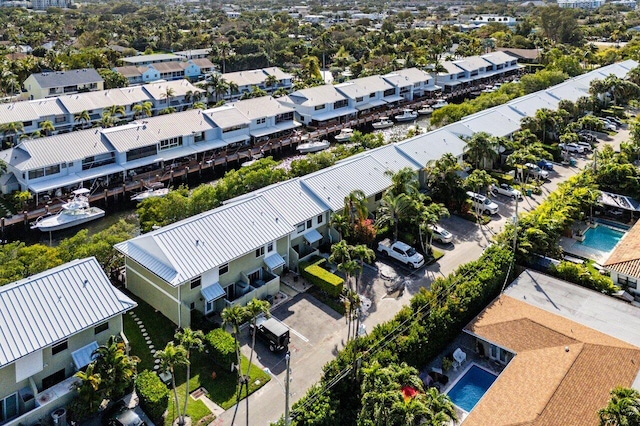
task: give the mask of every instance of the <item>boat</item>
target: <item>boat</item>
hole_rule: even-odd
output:
[[[429,106],[423,106],[422,108],[417,111],[419,115],[425,115],[427,116],[432,114],[434,110]]]
[[[81,188],[73,191],[73,198],[66,203],[62,205],[62,209],[56,214],[47,216],[41,216],[31,225],[31,229],[38,229],[43,232],[47,232],[56,231],[69,228],[104,217],[105,211],[99,208],[90,206],[88,196],[90,190],[85,188]]]
[[[389,118],[387,117],[380,117],[380,119],[379,120],[372,123],[372,127],[375,129],[383,129],[391,127],[394,125],[393,121],[389,120]]]
[[[132,196],[131,199],[133,201],[142,201],[148,198],[158,197],[162,197],[168,194],[169,190],[168,188],[164,188],[162,182],[156,182],[145,186],[146,188],[145,190]]]
[[[434,110],[437,109],[444,107],[444,106],[448,105],[448,102],[444,99],[437,99],[435,104],[434,104],[431,106]]]
[[[330,144],[328,140],[315,140],[308,142],[299,144],[297,148],[298,152],[303,153],[311,153],[321,151],[328,148]]]
[[[418,113],[410,109],[404,109],[402,113],[403,114],[396,115],[394,118],[399,122],[406,122],[415,120],[418,116]]]
[[[346,142],[350,141],[350,140],[353,135],[353,130],[350,128],[345,128],[341,130],[339,134],[338,134],[333,138],[338,142]]]

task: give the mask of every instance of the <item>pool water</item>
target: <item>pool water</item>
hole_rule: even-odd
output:
[[[624,232],[604,226],[598,226],[595,228],[591,228],[586,231],[584,235],[585,237],[584,241],[580,243],[585,246],[594,249],[605,252],[611,252],[624,235]]]
[[[473,364],[469,369],[447,393],[452,402],[457,406],[465,411],[470,412],[497,378],[497,376]]]

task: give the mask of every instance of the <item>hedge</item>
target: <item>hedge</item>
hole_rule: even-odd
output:
[[[322,268],[320,265],[326,262],[326,259],[322,258],[314,263],[302,262],[301,261],[299,266],[302,277],[332,297],[337,297],[342,293],[344,282],[342,278]]]
[[[141,407],[154,423],[158,424],[162,423],[162,418],[168,406],[170,392],[167,386],[163,383],[155,372],[145,370],[137,375],[135,382],[135,387],[140,403]]]
[[[222,329],[214,329],[205,335],[205,339],[215,363],[230,371],[232,363],[236,362],[235,339],[231,334]]]
[[[502,173],[493,171],[494,172],[490,172],[490,175],[498,181],[498,183],[505,183],[511,185],[512,185],[514,181],[514,177],[511,175],[506,173]]]

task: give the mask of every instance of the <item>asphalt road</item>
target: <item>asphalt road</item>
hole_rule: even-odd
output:
[[[366,330],[370,330],[377,325],[392,318],[422,286],[428,288],[435,277],[448,275],[460,265],[480,256],[495,234],[499,233],[515,213],[515,202],[507,197],[498,195],[492,199],[500,206],[499,214],[494,216],[489,224],[480,226],[455,216],[443,219],[440,224],[454,234],[454,241],[448,245],[434,245],[445,252],[445,256],[436,263],[415,271],[391,261],[376,261],[375,268],[367,267],[363,275],[363,293],[370,299],[371,305],[363,320]],[[343,346],[347,337],[347,325],[345,319],[307,293],[302,293],[274,309],[271,314],[291,328],[291,378],[290,385],[291,405],[305,394],[307,390],[321,378],[323,366],[334,357]],[[264,345],[258,341],[253,361],[259,366],[269,368],[276,377],[249,397],[249,425],[267,425],[278,420],[284,414],[285,400],[284,384],[285,376],[285,358],[283,353],[277,354],[270,353]],[[577,166],[572,167],[556,165],[549,178],[544,184],[542,195],[526,197],[518,204],[518,212],[528,211],[538,206],[560,183],[578,172],[589,160],[583,156],[577,156]],[[608,143],[619,149],[620,142],[629,139],[629,129],[623,129],[617,135],[599,140],[599,146]],[[386,293],[391,279],[397,276],[410,278],[403,292]],[[231,407],[212,424],[219,425],[231,425],[234,411]],[[245,425],[245,400],[238,409],[235,425]],[[242,342],[242,351],[247,357],[250,353],[248,330],[244,330]]]

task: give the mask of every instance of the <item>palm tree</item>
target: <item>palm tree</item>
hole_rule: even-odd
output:
[[[394,195],[398,195],[403,193],[412,196],[418,192],[419,186],[417,175],[411,168],[405,167],[394,173],[392,170],[388,170],[383,173],[391,178],[392,184],[388,191]]]
[[[498,139],[485,132],[476,132],[466,143],[465,152],[469,161],[476,169],[483,168],[489,163],[489,167],[490,169],[493,162],[498,156],[498,150],[499,146]]]
[[[100,346],[92,353],[95,357],[95,369],[102,379],[101,388],[105,398],[112,399],[121,397],[130,386],[136,375],[136,366],[140,358],[128,356],[126,352],[126,346],[124,342],[112,335],[105,345]]]
[[[360,190],[353,190],[344,200],[344,205],[343,214],[348,218],[350,226],[352,226],[357,222],[364,220],[368,216],[367,199],[365,193]]]
[[[75,385],[78,395],[79,403],[78,405],[87,413],[96,413],[103,399],[101,393],[99,392],[101,385],[101,375],[95,371],[96,363],[92,362],[86,367],[85,371],[80,370],[73,375],[81,381]]]
[[[152,114],[152,109],[153,105],[150,101],[146,101],[138,104],[135,104],[132,108],[134,119],[139,118],[142,116],[146,117],[150,117]]]
[[[204,335],[202,331],[198,330],[195,331],[190,328],[186,328],[181,331],[176,332],[174,336],[179,343],[186,351],[186,357],[187,361],[186,368],[186,395],[184,403],[183,413],[186,414],[190,391],[189,389],[190,379],[190,354],[192,350],[196,350],[200,352],[204,349],[203,338],[204,340]]]
[[[330,220],[330,226],[336,230],[339,235],[339,239],[341,240],[349,235],[350,225],[348,217],[342,214],[333,214]]]
[[[218,42],[217,49],[222,60],[222,73],[224,74],[226,71],[226,59],[227,57],[232,51],[231,45],[228,42],[224,41],[219,43]]]
[[[355,288],[358,293],[358,288],[362,280],[362,275],[364,268],[364,263],[370,263],[374,261],[376,257],[375,252],[364,244],[360,244],[353,247],[352,252],[352,256],[359,264],[359,272]]]
[[[102,115],[102,117],[98,125],[103,128],[108,128],[112,127],[115,123],[115,118],[107,111],[109,110],[105,110]]]
[[[259,300],[254,298],[244,307],[246,316],[250,318],[254,329],[255,331],[257,319],[260,314],[264,314],[268,317],[270,314],[269,310],[270,306],[269,302]],[[253,357],[254,353],[256,333],[254,332],[252,335],[251,349],[248,366],[243,381],[247,396],[249,393],[249,380]],[[245,398],[246,404],[246,424],[249,424],[249,397]]]
[[[271,74],[269,74],[265,79],[265,86],[269,88],[272,88],[278,85],[279,81],[275,75]]]
[[[12,122],[4,124],[0,128],[3,135],[3,145],[11,147],[14,143],[13,139],[18,133],[22,133],[24,130],[24,126],[22,122]]]
[[[598,411],[600,422],[600,426],[630,426],[640,424],[640,392],[634,389],[620,387],[616,387],[610,391],[610,399],[606,407]]]
[[[430,387],[425,393],[425,404],[428,409],[427,420],[426,424],[433,426],[444,426],[456,421],[457,417],[454,405],[446,394],[439,392],[435,387]]]
[[[175,402],[176,413],[179,420],[179,425],[184,425],[184,418],[181,414],[175,378],[175,368],[179,366],[185,366],[189,364],[189,361],[187,357],[187,351],[183,346],[179,345],[175,346],[173,341],[169,341],[164,350],[160,350],[155,353],[154,357],[160,360],[160,368],[164,371],[168,371],[171,375],[171,379]],[[186,398],[190,397],[187,393]]]
[[[171,106],[170,106],[160,110],[158,114],[161,115],[171,114],[175,112],[176,112],[176,108]]]
[[[398,227],[399,223],[405,216],[411,205],[411,199],[404,193],[394,196],[393,194],[389,193],[383,196],[378,212],[376,223],[379,226],[383,226],[389,224],[393,226],[393,240],[397,242],[398,236]]]
[[[175,97],[175,90],[172,88],[168,86],[167,86],[165,90],[161,95],[161,99],[162,98],[168,101],[167,102],[168,107],[170,107],[171,100],[174,95]]]
[[[46,120],[39,123],[39,128],[43,131],[46,136],[49,136],[55,129],[54,123],[50,120]]]
[[[77,123],[82,123],[82,127],[86,126],[86,124],[90,122],[91,118],[89,113],[86,109],[74,116],[74,121],[79,122]]]
[[[234,338],[237,361],[236,367],[238,374],[238,388],[236,394],[236,407],[231,424],[234,424],[240,399],[242,387],[241,356],[238,338],[240,331],[240,327],[246,320],[246,311],[241,305],[233,305],[222,310],[221,316],[224,327],[231,326],[232,328]]]
[[[123,118],[124,118],[126,114],[126,110],[125,106],[121,105],[112,105],[106,109],[110,115],[114,117],[118,115]]]

